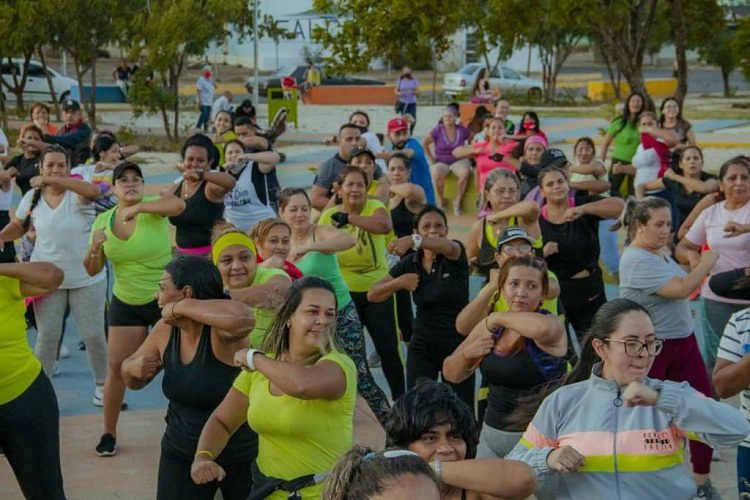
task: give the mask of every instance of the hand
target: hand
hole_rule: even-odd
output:
[[[183,163],[176,163],[175,166],[176,171],[177,171],[180,173],[184,173],[185,170],[184,165]]]
[[[19,138],[16,143],[16,145],[18,148],[22,148],[26,146],[26,142],[24,139],[20,138]]]
[[[333,135],[334,136],[329,136],[324,138],[323,140],[323,144],[327,146],[329,146],[337,144],[337,136]]]
[[[97,252],[100,250],[102,245],[107,241],[107,237],[104,229],[98,229],[92,233],[92,251]]]
[[[195,484],[206,484],[215,481],[222,481],[226,475],[226,473],[223,468],[204,454],[196,456],[191,466],[191,477]]]
[[[304,245],[299,245],[293,248],[290,256],[292,261],[295,262],[305,256],[310,250],[310,245],[302,244]]]
[[[137,379],[145,381],[150,380],[154,377],[163,366],[161,358],[158,354],[148,354],[132,359],[130,366],[131,366],[130,371]]]
[[[235,353],[234,358],[234,365],[246,371],[251,371],[247,365],[247,354],[250,349],[241,349]]]
[[[547,257],[551,255],[557,254],[559,251],[559,247],[557,242],[551,241],[545,244],[543,248],[543,253],[544,257]]]
[[[165,323],[169,325],[174,326],[176,322],[179,317],[174,311],[179,301],[178,301],[168,303],[162,308],[161,312],[162,318]]]
[[[261,263],[260,262],[259,266],[264,268],[268,268],[283,269],[285,265],[285,261],[284,258],[278,255],[273,255]]]
[[[334,196],[339,194],[340,192],[340,184],[336,181],[334,181],[331,189]]]
[[[663,178],[670,179],[670,180],[675,178],[676,174],[676,172],[671,168],[669,168],[664,172],[663,177]]]
[[[497,162],[502,162],[504,158],[504,155],[500,153],[495,153],[489,156],[490,161],[491,160]]]
[[[185,180],[196,181],[203,181],[204,170],[199,170],[192,169],[188,170],[183,170],[183,177]]]
[[[566,445],[551,452],[547,457],[547,463],[550,469],[563,473],[573,472],[577,471],[579,467],[585,464],[585,457],[572,447]]]
[[[413,241],[411,236],[404,236],[391,241],[387,246],[388,251],[395,255],[402,256],[407,252],[413,247]]]
[[[413,292],[416,290],[419,284],[419,276],[415,273],[407,273],[402,275],[398,278],[401,288],[408,291]]]
[[[344,212],[338,212],[330,216],[336,228],[340,228],[346,226],[349,222],[349,214]]]
[[[573,207],[567,209],[564,214],[565,221],[570,222],[575,220],[579,218],[583,215],[585,215],[584,209],[581,207]]]
[[[699,264],[705,263],[709,264],[711,269],[712,269],[718,260],[720,255],[716,251],[708,250],[701,253],[700,258]]]
[[[463,348],[461,354],[466,359],[478,359],[483,358],[491,352],[495,342],[492,332],[483,332],[482,334],[475,337],[472,341],[467,343]]]
[[[47,178],[40,176],[34,176],[30,181],[30,186],[35,189],[40,189],[44,188],[47,184]]]
[[[622,395],[622,399],[628,407],[639,406],[655,406],[660,392],[638,381],[632,381],[626,388]]]
[[[642,186],[644,185],[640,185],[636,188],[635,193],[636,199],[640,200],[641,199],[645,196],[645,188]]]
[[[723,237],[728,238],[738,236],[745,233],[750,232],[750,225],[745,225],[734,221],[730,221],[725,225],[723,229],[725,233]]]
[[[94,171],[95,173],[99,173],[108,170],[113,170],[115,166],[110,163],[101,161],[99,161],[95,164]]]
[[[136,204],[131,206],[118,208],[122,217],[124,222],[127,223],[133,221],[140,212],[141,207],[140,202]]]
[[[624,173],[624,171],[622,163],[621,163],[617,162],[619,163],[614,164],[611,169],[612,173],[616,174],[620,174]]]

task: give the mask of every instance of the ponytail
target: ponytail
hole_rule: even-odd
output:
[[[35,189],[32,197],[29,209],[23,221],[22,226],[24,231],[28,231],[30,227],[31,223],[31,217],[34,210],[38,204],[41,198],[42,193],[42,189]]]
[[[609,231],[616,231],[622,228],[627,230],[625,245],[628,246],[631,242],[635,234],[636,226],[635,222],[639,222],[643,225],[647,224],[651,217],[652,210],[663,208],[671,208],[670,204],[662,198],[652,196],[648,196],[640,200],[630,197],[626,200],[624,208],[617,222],[610,227]]]

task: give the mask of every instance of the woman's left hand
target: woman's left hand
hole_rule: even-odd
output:
[[[413,244],[413,239],[409,236],[404,236],[391,241],[388,245],[388,251],[394,254],[399,256],[403,256],[408,250],[412,248]]]
[[[570,222],[574,221],[583,215],[584,215],[584,210],[580,207],[574,207],[566,210],[564,217],[566,222]]]
[[[750,232],[750,224],[746,225],[734,221],[730,221],[724,226],[723,231],[725,232],[724,237],[727,238],[738,236],[742,234]]]
[[[639,406],[655,406],[660,392],[638,381],[632,381],[627,387],[622,395],[622,399],[628,407]]]
[[[178,315],[174,311],[175,308],[179,302],[179,301],[167,303],[162,309],[161,313],[164,323],[171,326],[175,325],[177,319],[179,319]]]
[[[30,186],[35,189],[40,189],[44,188],[47,183],[45,178],[41,176],[34,176],[30,181]]]
[[[241,349],[235,353],[234,358],[234,365],[246,371],[250,371],[247,362],[247,354],[250,349]]]

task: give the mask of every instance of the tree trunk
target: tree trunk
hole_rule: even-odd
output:
[[[432,68],[433,72],[432,77],[432,103],[434,106],[437,102],[437,61],[438,63],[434,48],[432,51]]]
[[[178,89],[179,79],[179,69],[175,69],[172,67],[170,67],[170,75],[171,89],[175,97],[174,112],[173,132],[172,139],[175,142],[179,141],[179,111],[180,105]]]
[[[97,86],[96,69],[97,55],[98,48],[94,46],[91,56],[90,63],[89,61],[90,67],[91,97],[88,109],[89,118],[88,121],[91,128],[96,130],[96,84]]]
[[[51,74],[48,70],[46,59],[43,48],[40,48],[39,53],[40,61],[45,72],[47,82],[50,93],[52,100],[57,121],[62,121],[62,117],[60,107],[59,98],[56,93],[53,83],[52,79]]]
[[[6,101],[4,92],[2,92],[2,88],[0,88],[0,113],[2,116],[2,128],[7,131],[9,127],[8,121]]]
[[[674,34],[674,38],[678,71],[678,81],[676,93],[676,98],[680,103],[684,102],[685,97],[688,89],[688,83],[687,78],[688,74],[686,57],[687,43],[687,36],[685,23],[684,8],[683,0],[672,0],[672,15]]]
[[[726,98],[730,97],[731,91],[729,82],[730,72],[723,69],[721,71],[722,76],[723,84],[724,97]]]

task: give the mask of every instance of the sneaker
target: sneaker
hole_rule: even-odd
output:
[[[68,348],[63,344],[60,349],[59,356],[60,359],[69,358],[70,356],[70,352]]]
[[[103,405],[103,386],[96,386],[95,388],[95,392],[93,397],[92,402],[94,406],[102,407]]]
[[[112,434],[106,433],[101,437],[100,441],[95,450],[97,456],[102,457],[107,457],[116,455],[116,439]]]
[[[698,486],[697,493],[695,498],[700,499],[718,500],[722,500],[722,498],[718,491],[713,487],[710,478],[702,485]]]
[[[369,356],[367,360],[368,364],[371,368],[380,367],[381,365],[381,360],[377,352],[375,352]]]
[[[77,344],[77,348],[79,351],[83,351],[86,350],[85,342],[81,341]]]
[[[56,360],[54,364],[53,372],[52,376],[54,377],[58,376],[61,372],[61,371],[58,360],[57,362]]]

